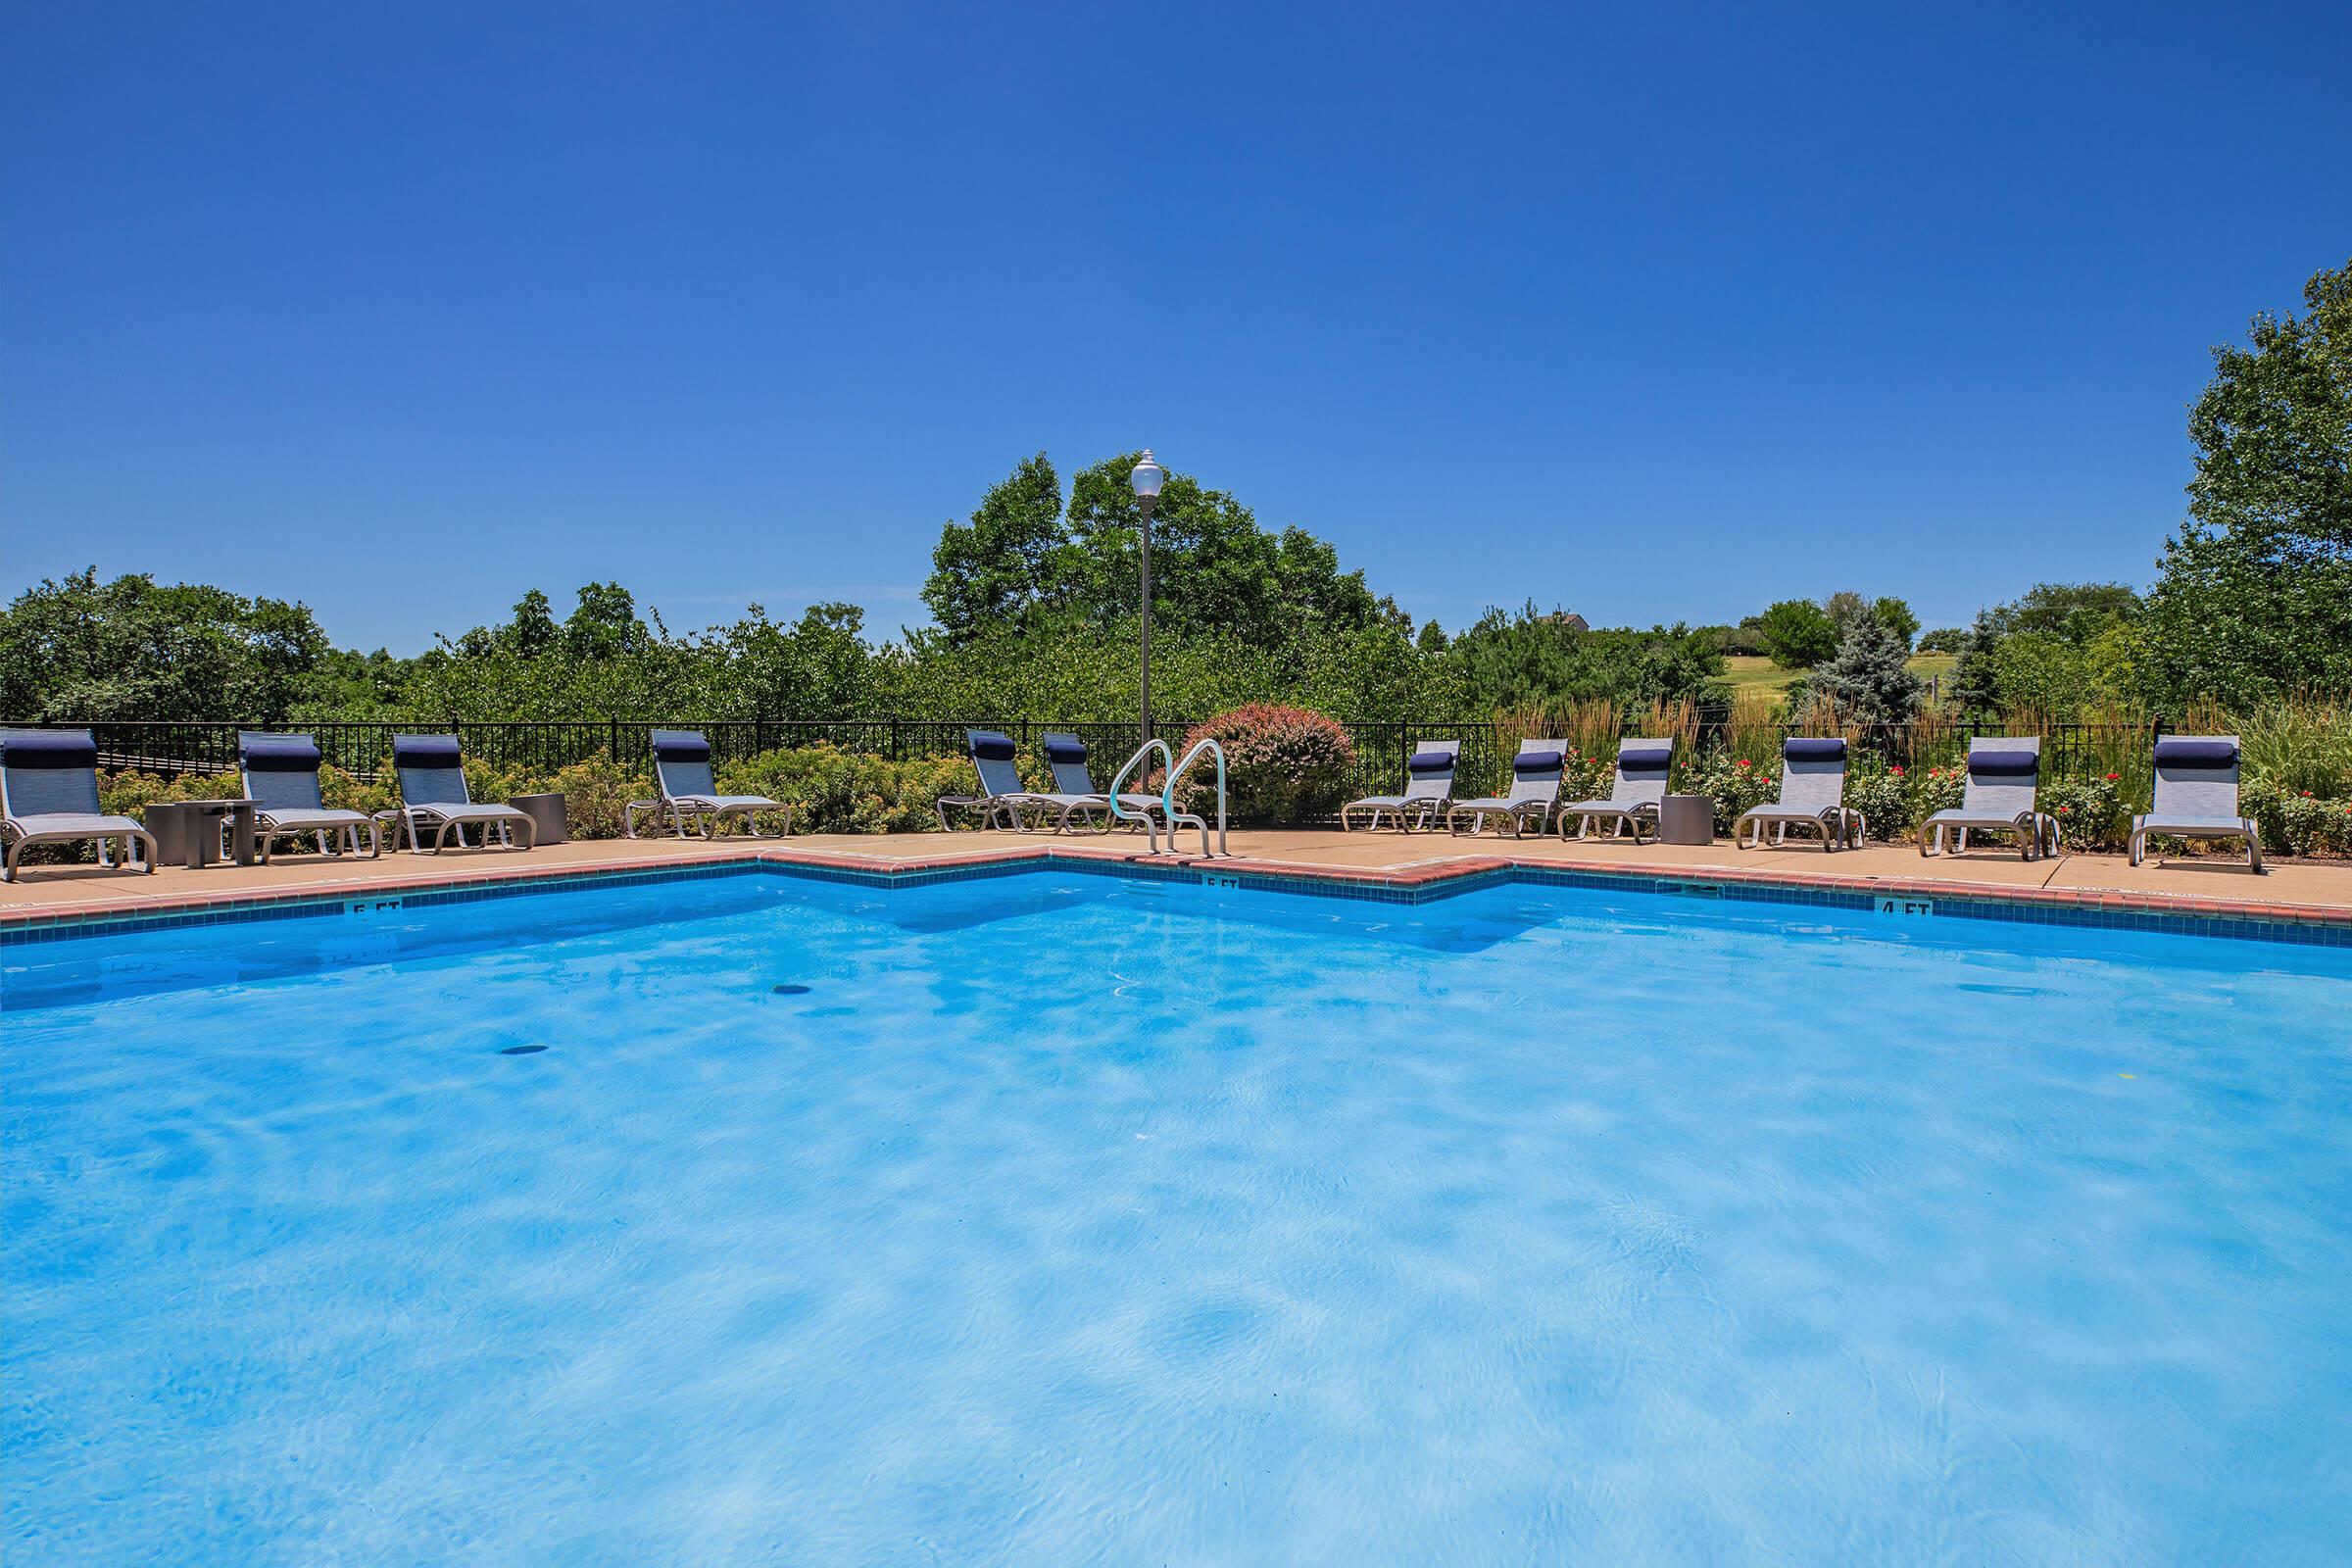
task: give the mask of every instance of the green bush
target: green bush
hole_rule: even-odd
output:
[[[2130,813],[2120,790],[2120,775],[2110,773],[2102,776],[2054,778],[2044,782],[2038,794],[2039,806],[2057,819],[2063,848],[2078,852],[2123,847],[2128,838]]]
[[[1778,759],[1762,760],[1734,756],[1727,751],[1712,752],[1689,774],[1681,787],[1689,792],[1708,795],[1713,799],[1715,832],[1728,835],[1739,816],[1750,808],[1776,801],[1779,795]]]
[[[815,746],[771,752],[719,767],[716,779],[722,792],[765,795],[791,807],[795,833],[874,833],[937,831],[936,803],[941,796],[973,794],[978,786],[967,758],[941,757],[894,762],[877,756],[849,752],[821,743]]]
[[[1238,820],[1276,825],[1292,824],[1330,812],[1342,803],[1356,760],[1355,749],[1344,725],[1309,710],[1258,703],[1239,708],[1196,727],[1185,737],[1183,752],[1206,738],[1218,741],[1226,754],[1228,813]],[[1213,762],[1204,759],[1185,778],[1187,808],[1207,816],[1214,812]]]
[[[1889,765],[1874,754],[1860,754],[1848,773],[1844,793],[1845,805],[1862,813],[1867,837],[1890,842],[1908,837],[1915,824],[1913,796],[1905,769],[1900,764]]]

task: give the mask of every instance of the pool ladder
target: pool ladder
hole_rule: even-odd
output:
[[[1203,739],[1190,748],[1179,761],[1165,742],[1155,737],[1144,743],[1119,771],[1107,795],[1112,814],[1123,820],[1144,822],[1152,855],[1161,854],[1158,831],[1152,805],[1131,812],[1123,804],[1122,793],[1127,780],[1156,752],[1167,769],[1156,807],[1166,819],[1169,839],[1166,853],[1177,853],[1180,830],[1191,825],[1201,833],[1201,858],[1228,858],[1226,808],[1226,754],[1215,739]],[[1213,755],[1216,767],[1216,849],[1210,849],[1208,824],[1200,815],[1176,809],[1175,793],[1182,776],[1204,753]]]

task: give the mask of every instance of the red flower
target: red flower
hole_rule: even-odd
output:
[[[2301,792],[2301,798],[2312,798],[2314,793],[2308,789]]]
[[[2070,807],[2062,805],[2056,808],[2057,814],[2070,814]]]
[[[1903,766],[1898,764],[1891,766],[1890,771],[1891,775],[1899,776],[1903,775],[1905,771]]]
[[[1741,759],[1737,761],[1736,765],[1740,768],[1748,768],[1752,766],[1751,760],[1745,759]]]
[[[2106,781],[2112,782],[2120,780],[2120,774],[2114,772],[2110,772],[2104,775]]]

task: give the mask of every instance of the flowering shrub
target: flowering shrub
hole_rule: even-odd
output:
[[[1563,803],[1609,798],[1614,788],[1615,759],[1613,750],[1606,753],[1588,753],[1571,744],[1564,753],[1562,778],[1559,798]],[[1510,786],[1507,765],[1498,793],[1507,794]]]
[[[2078,852],[2123,846],[2129,835],[2129,814],[2120,792],[2120,776],[2112,773],[2099,777],[2061,777],[2044,781],[2038,793],[2039,807],[2057,819],[2062,847]]]
[[[2266,846],[2297,855],[2352,853],[2352,802],[2322,797],[2310,791],[2276,785],[2247,791],[2241,798],[2241,808],[2258,822]]]
[[[1747,809],[1776,801],[1780,795],[1778,756],[1763,760],[1736,757],[1721,751],[1709,754],[1681,787],[1689,792],[1710,796],[1714,802],[1714,824],[1717,834],[1728,834],[1739,816]]]
[[[1914,825],[1912,793],[1906,769],[1900,765],[1885,765],[1875,755],[1866,753],[1858,757],[1847,777],[1844,794],[1845,804],[1863,814],[1867,836],[1881,840],[1896,840],[1908,837]]]
[[[1179,756],[1203,739],[1217,739],[1227,756],[1227,808],[1231,817],[1255,822],[1290,824],[1334,810],[1343,801],[1357,757],[1346,727],[1311,710],[1252,703],[1197,726],[1187,735]],[[1213,760],[1203,759],[1185,776],[1186,808],[1211,817],[1215,808]]]
[[[1906,776],[1906,793],[1909,804],[1909,825],[1916,825],[1939,810],[1957,808],[1962,804],[1966,781],[1965,766],[1953,764],[1910,769]]]

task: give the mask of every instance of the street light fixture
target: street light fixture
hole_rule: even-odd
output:
[[[1151,518],[1167,473],[1154,461],[1152,451],[1147,448],[1131,473],[1131,484],[1141,514],[1141,743],[1149,745],[1152,734],[1150,678],[1152,612]]]

